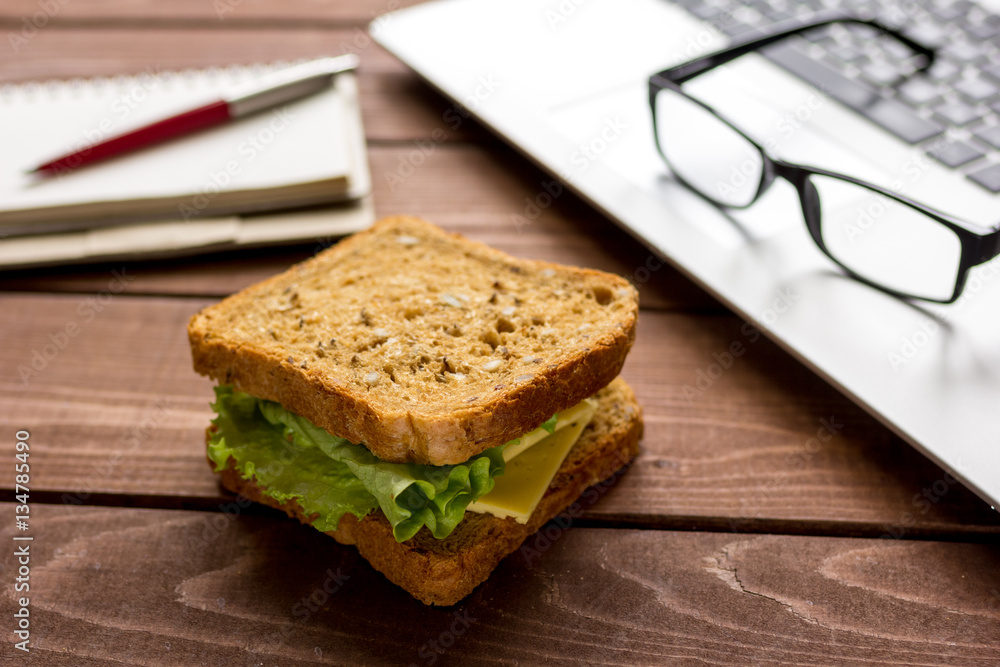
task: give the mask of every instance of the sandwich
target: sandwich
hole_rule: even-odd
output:
[[[630,387],[618,376],[634,338],[638,309],[638,293],[625,279],[603,272],[515,258],[408,216],[386,219],[274,277],[197,312],[187,326],[195,371],[216,380],[215,417],[207,431],[208,460],[226,489],[282,511],[356,549],[376,569],[425,604],[451,605],[465,597],[532,534],[580,499],[590,486],[613,476],[636,456],[642,431],[641,411]]]

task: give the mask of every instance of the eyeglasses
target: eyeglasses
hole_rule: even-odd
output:
[[[657,149],[678,180],[703,198],[721,208],[744,209],[756,202],[779,176],[793,185],[798,193],[805,222],[812,239],[825,254],[852,277],[895,296],[950,304],[960,297],[970,269],[1000,255],[1000,229],[989,230],[954,217],[872,183],[842,174],[781,160],[768,155],[762,146],[708,105],[688,95],[680,88],[685,82],[741,56],[797,34],[837,22],[869,25],[902,43],[926,59],[925,69],[934,61],[934,51],[877,22],[846,16],[835,16],[745,40],[726,49],[659,72],[649,79],[649,97]]]

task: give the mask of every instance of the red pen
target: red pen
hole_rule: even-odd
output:
[[[227,97],[144,126],[86,147],[78,151],[58,157],[34,168],[29,173],[48,175],[65,172],[89,164],[137,150],[288,102],[319,91],[328,86],[335,75],[355,68],[360,60],[356,55],[349,54],[337,57],[327,57],[292,66],[264,76],[249,84],[247,88]]]

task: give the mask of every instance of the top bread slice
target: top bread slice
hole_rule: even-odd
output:
[[[638,309],[638,293],[625,279],[603,272],[515,258],[412,217],[391,217],[279,275],[248,288],[196,314],[187,327],[196,371],[258,397],[275,401],[335,435],[366,445],[378,458],[393,462],[453,464],[531,431],[554,414],[597,392],[617,376],[633,341]]]

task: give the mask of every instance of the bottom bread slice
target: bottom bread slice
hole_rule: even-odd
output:
[[[637,455],[643,427],[640,408],[630,387],[620,377],[596,394],[598,406],[593,419],[568,454],[538,506],[526,524],[470,511],[446,539],[435,539],[425,527],[411,539],[401,543],[395,540],[389,522],[379,510],[359,520],[351,514],[344,515],[336,530],[326,532],[342,544],[355,545],[361,554],[377,570],[425,604],[452,605],[464,598],[493,571],[504,557],[517,550],[529,536],[576,501],[588,487],[608,478],[624,467]],[[305,516],[301,506],[293,500],[281,502],[267,496],[254,478],[244,479],[234,467],[235,461],[229,458],[229,467],[220,473],[223,486],[252,500],[279,509],[309,525],[316,516]]]

